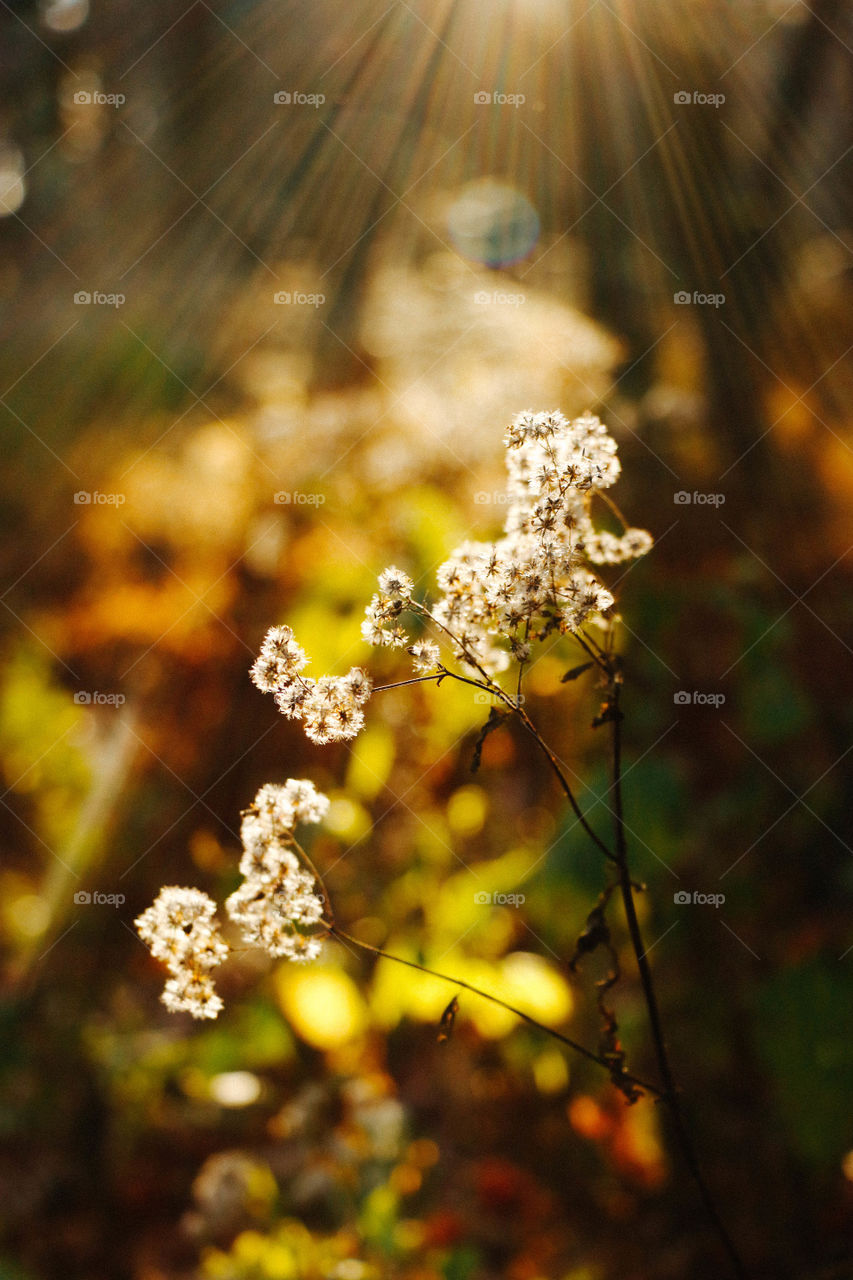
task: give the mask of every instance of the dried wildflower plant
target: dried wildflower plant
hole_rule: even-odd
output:
[[[505,433],[509,478],[506,500],[507,512],[503,537],[492,543],[465,541],[437,571],[441,596],[432,608],[413,597],[414,585],[408,574],[393,566],[383,571],[362,625],[362,637],[373,646],[406,649],[418,677],[450,674],[442,661],[442,646],[449,647],[453,660],[488,684],[515,661],[521,669],[530,661],[534,644],[553,634],[579,633],[584,625],[608,613],[614,599],[589,566],[618,563],[644,555],[653,542],[645,530],[624,527],[620,536],[593,527],[592,505],[597,497],[616,511],[605,492],[620,475],[616,443],[596,416],[588,413],[572,421],[557,412],[519,414]],[[276,626],[268,632],[251,673],[257,688],[272,693],[283,715],[302,720],[308,737],[319,743],[354,738],[364,723],[363,705],[371,695],[371,679],[357,666],[345,676],[311,680],[300,674],[308,659],[288,626]],[[433,632],[432,638],[415,633],[406,616],[421,632],[425,623]]]
[[[322,942],[308,931],[323,919],[323,902],[316,890],[315,877],[300,864],[294,830],[297,823],[319,823],[329,806],[329,800],[316,790],[310,781],[290,779],[284,786],[266,784],[258,791],[253,805],[243,816],[241,831],[243,850],[240,867],[245,882],[225,901],[226,912],[239,927],[246,941],[267,951],[271,956],[303,961],[317,959]]]
[[[515,419],[505,436],[509,476],[504,536],[493,543],[465,541],[438,570],[437,579],[442,595],[432,610],[412,600],[412,582],[397,569],[388,569],[379,580],[380,591],[372,600],[361,632],[371,644],[407,647],[419,675],[440,667],[436,642],[413,640],[399,621],[404,612],[420,613],[450,645],[455,660],[490,676],[509,668],[513,659],[522,666],[529,661],[533,644],[553,633],[577,633],[586,622],[610,609],[614,598],[589,569],[590,564],[615,563],[644,554],[652,544],[648,532],[627,528],[620,537],[594,530],[591,505],[620,475],[615,443],[599,419],[590,413],[570,422],[557,412],[522,414]]]
[[[222,1000],[215,992],[209,971],[220,965],[227,956],[229,948],[220,935],[215,917],[216,905],[206,894],[196,889],[170,886],[163,888],[154,903],[136,919],[135,924],[141,938],[149,947],[153,956],[163,962],[172,976],[167,982],[162,999],[169,1011],[188,1011],[198,1018],[215,1018],[222,1008]]]
[[[306,678],[300,673],[309,660],[304,651],[295,641],[290,627],[283,625],[271,628],[266,635],[259,656],[250,671],[252,680],[261,691],[273,693],[279,710],[288,718],[302,720],[307,737],[319,744],[354,738],[364,725],[364,714],[361,708],[371,694],[371,680],[361,668],[353,667],[345,677]]]
[[[682,1154],[735,1276],[746,1273],[705,1184],[684,1119],[664,1039],[652,975],[633,897],[639,886],[630,874],[621,793],[622,662],[613,649],[612,595],[595,570],[641,557],[653,545],[649,532],[627,526],[606,492],[620,475],[616,442],[593,413],[571,420],[556,412],[518,414],[505,434],[509,477],[503,535],[493,542],[465,541],[437,571],[438,599],[432,604],[416,597],[413,579],[394,565],[382,572],[362,625],[362,636],[373,646],[406,651],[415,675],[397,684],[456,680],[489,692],[493,704],[475,747],[473,767],[478,768],[485,736],[506,719],[514,716],[542,753],[585,833],[603,855],[608,880],[581,933],[569,967],[575,973],[582,957],[599,948],[610,957],[610,975],[597,983],[601,1034],[596,1052],[472,984],[387,952],[345,933],[335,922],[323,880],[294,835],[297,824],[321,821],[329,802],[306,780],[262,787],[241,822],[243,884],[226,901],[226,911],[246,941],[276,956],[304,962],[316,958],[325,935],[439,978],[501,1006],[605,1070],[629,1103],[647,1092],[666,1104]],[[613,762],[613,835],[609,842],[587,820],[560,763],[523,705],[522,680],[539,643],[570,635],[589,659],[565,673],[568,680],[595,668],[605,693],[593,727],[610,726]],[[306,677],[307,656],[288,625],[270,628],[250,675],[258,689],[272,694],[282,715],[302,722],[308,739],[320,744],[353,739],[364,725],[364,706],[375,691],[365,670],[354,666],[345,676]],[[214,903],[196,889],[167,888],[136,923],[141,936],[172,974],[162,998],[170,1010],[187,1010],[197,1017],[215,1017],[222,1006],[208,975],[229,951],[216,928]],[[628,1071],[614,1009],[605,1001],[622,976],[606,913],[612,899],[621,899],[648,1016],[658,1069],[656,1083]],[[592,505],[601,501],[622,525],[621,534],[595,528]],[[441,1024],[446,1038],[458,1005],[454,996]],[[495,678],[510,671],[511,693]]]
[[[598,418],[590,413],[571,421],[557,412],[519,414],[506,432],[509,478],[504,535],[494,543],[467,541],[437,570],[440,597],[432,608],[414,597],[414,583],[405,572],[392,565],[379,576],[379,590],[368,605],[361,633],[371,645],[406,649],[418,679],[460,678],[498,693],[517,712],[520,704],[494,683],[494,676],[517,663],[519,687],[534,644],[555,633],[578,635],[585,624],[607,613],[614,600],[589,567],[641,556],[652,545],[649,533],[626,527],[620,537],[594,529],[591,503],[616,481],[620,470],[614,441]],[[225,911],[246,942],[281,958],[308,962],[320,954],[322,933],[336,932],[321,881],[295,837],[297,825],[320,822],[330,803],[309,781],[290,779],[283,785],[268,784],[259,790],[241,825],[243,883],[225,902]],[[364,725],[364,706],[373,691],[369,674],[355,666],[344,676],[307,677],[303,672],[310,660],[287,624],[270,628],[249,674],[258,689],[271,693],[284,716],[301,721],[309,739],[319,744],[353,739]],[[223,1006],[209,975],[229,954],[215,919],[215,904],[199,890],[169,886],[136,922],[141,937],[171,973],[162,999],[169,1009],[214,1018]],[[433,635],[415,635],[411,624],[430,627]],[[463,673],[446,665],[446,648]]]
[[[259,790],[251,807],[243,814],[241,828],[243,851],[239,866],[244,882],[225,902],[226,913],[239,930],[245,943],[264,949],[269,955],[299,961],[315,960],[321,952],[321,937],[312,931],[323,920],[324,906],[307,855],[296,840],[296,825],[321,822],[330,802],[309,780],[290,779],[283,785],[267,784]],[[156,901],[135,920],[137,930],[154,957],[164,962],[171,975],[161,998],[170,1011],[187,1011],[197,1018],[215,1018],[224,1006],[208,975],[227,958],[230,949],[218,931],[215,902],[198,889],[171,887],[162,889]]]

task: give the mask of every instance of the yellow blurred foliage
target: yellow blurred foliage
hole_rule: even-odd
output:
[[[487,795],[483,788],[475,785],[467,785],[457,789],[450,797],[447,804],[447,818],[451,831],[463,837],[476,835],[484,825],[489,807]]]
[[[275,974],[276,991],[282,1010],[295,1031],[305,1042],[316,1048],[326,1050],[336,1049],[359,1035],[366,1026],[367,1010],[359,989],[350,977],[338,967],[314,965],[307,969],[288,962],[280,967]]]
[[[353,742],[346,778],[347,788],[366,800],[374,799],[387,782],[394,762],[396,752],[394,735],[390,728],[380,721],[375,721]]]
[[[504,1000],[543,1023],[555,1025],[568,1019],[573,1007],[571,991],[562,976],[547,961],[530,953],[516,952],[496,961],[487,961],[452,951],[425,957],[421,962],[427,967],[468,983],[488,994]],[[370,992],[370,1006],[375,1021],[389,1029],[405,1017],[437,1024],[453,992],[452,983],[411,969],[384,957],[377,964]],[[514,1013],[461,988],[458,992],[461,1017],[469,1018],[483,1037],[498,1039],[508,1033],[519,1021]],[[391,939],[384,948],[389,954],[413,961],[420,961],[417,952],[409,943]]]

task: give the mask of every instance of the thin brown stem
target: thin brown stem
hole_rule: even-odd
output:
[[[329,893],[322,875],[313,861],[298,841],[294,840],[294,846],[299,856],[314,876],[320,887],[323,897],[323,905],[327,916],[326,923],[330,930],[335,929],[333,908]]]
[[[404,680],[393,682],[385,685],[375,686],[372,691],[373,694],[396,688],[427,682],[433,682],[442,678],[442,673],[428,674],[414,677]]]
[[[493,693],[508,709],[518,715],[525,728],[529,732],[548,761],[581,826],[593,842],[609,860],[615,861],[614,855],[593,829],[584,815],[574,794],[555,756],[521,706],[494,681],[472,655],[468,655],[470,663],[481,675],[483,681],[477,681],[442,668],[438,679],[446,676]],[[459,639],[423,605],[418,605],[412,609],[430,619],[455,644],[460,645]],[[600,665],[600,660],[593,658]]]
[[[575,639],[595,665],[599,667],[602,671],[606,671],[606,666],[603,660],[600,646],[592,647],[592,641],[588,643],[586,638],[582,636],[580,632],[574,632],[572,638]]]
[[[515,702],[511,696],[493,682],[487,685],[445,669],[444,673],[449,678],[492,692],[512,712],[518,715],[525,728],[531,735],[548,761],[582,828],[608,859],[615,862],[615,856],[592,828],[582,811],[568,781],[560,767],[559,762],[521,706]]]
[[[734,1275],[740,1280],[747,1280],[745,1267],[721,1217],[703,1175],[684,1117],[663,1034],[659,1008],[634,901],[634,886],[628,864],[622,797],[620,680],[616,658],[593,639],[576,634],[576,638],[592,660],[610,676],[609,690],[610,720],[612,724],[615,853],[606,845],[592,828],[582,811],[556,756],[522,707],[519,697],[514,701],[488,674],[471,654],[468,659],[482,677],[482,682],[443,669],[435,678],[446,676],[491,692],[517,715],[545,757],[581,826],[596,846],[615,865],[629,933],[638,968],[663,1090],[626,1073],[622,1077],[662,1099],[668,1106],[682,1155],[700,1194],[707,1216],[730,1261]],[[329,921],[330,934],[361,948],[465,989],[506,1009],[538,1029],[554,1037],[584,1057],[610,1070],[610,1065],[603,1058],[498,998],[465,982],[390,953],[345,934]],[[422,605],[420,610],[455,643],[460,642]]]
[[[604,502],[620,522],[624,531],[629,527],[625,517],[617,505],[609,495],[602,490],[598,490],[595,495]]]
[[[420,613],[427,618],[437,627],[455,644],[466,654],[466,659],[481,675],[486,687],[507,699],[508,697],[496,682],[491,678],[486,670],[468,650],[458,637],[425,606],[420,604],[415,611]]]
[[[516,695],[516,703],[521,706],[522,690],[522,681],[525,662],[519,659],[518,666],[517,686]],[[525,625],[524,642],[526,646],[529,638],[530,626],[530,621],[528,617]]]
[[[597,834],[591,826],[583,813],[554,753],[541,736],[532,721],[522,707],[513,707],[524,726],[534,739],[548,762],[575,815],[583,829],[594,843],[610,861],[617,862],[616,856]]]
[[[609,653],[598,642],[592,634],[582,633],[578,631],[572,634],[574,637],[586,650],[597,664],[607,671],[606,662]],[[608,629],[608,639],[612,634],[612,624]]]
[[[506,1010],[540,1031],[554,1038],[588,1060],[592,1061],[612,1074],[611,1064],[605,1059],[562,1033],[540,1022],[533,1017],[498,997],[456,977],[429,968],[417,962],[401,957],[353,937],[329,921],[328,930],[330,935],[368,952],[403,965],[468,991]],[[625,1072],[620,1075],[621,1079],[642,1089],[659,1098],[665,1096],[658,1087],[632,1074]]]
[[[619,885],[633,950],[635,955],[648,1014],[659,1072],[665,1087],[664,1099],[669,1109],[682,1155],[697,1187],[709,1220],[729,1258],[733,1273],[740,1280],[746,1280],[747,1271],[722,1219],[702,1173],[698,1158],[682,1112],[680,1100],[665,1042],[651,970],[642,937],[634,899],[633,885],[629,869],[623,812],[622,790],[620,684],[614,673],[610,689],[612,717],[614,828]]]

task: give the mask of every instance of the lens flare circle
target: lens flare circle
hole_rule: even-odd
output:
[[[490,178],[481,178],[466,184],[453,199],[447,214],[448,231],[453,244],[462,255],[490,267],[503,267],[524,259],[536,244],[540,231],[540,217],[526,196],[512,185]]]

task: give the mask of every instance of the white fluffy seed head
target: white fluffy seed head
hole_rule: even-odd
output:
[[[222,1006],[209,975],[211,970],[221,964],[228,955],[229,948],[221,937],[215,917],[216,907],[214,902],[200,890],[175,886],[163,887],[154,903],[138,917],[135,923],[139,935],[148,946],[153,956],[163,962],[171,975],[161,999],[171,1011],[188,1011],[196,1018],[214,1018]]]

